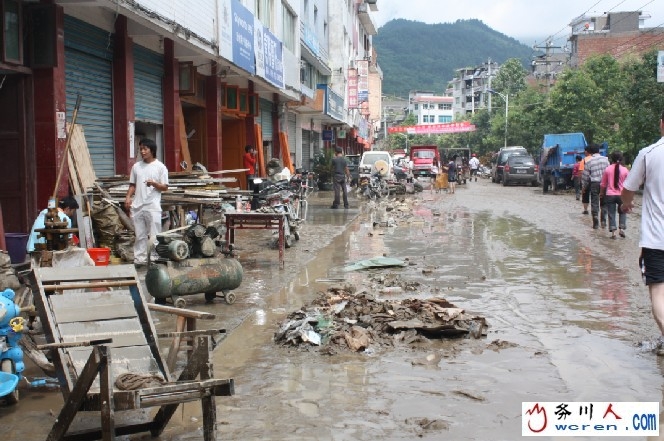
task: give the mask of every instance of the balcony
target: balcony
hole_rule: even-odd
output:
[[[377,33],[376,28],[370,13],[369,14],[369,9],[367,3],[360,3],[358,6],[358,17],[362,26],[363,26],[365,30],[368,35],[376,35]]]

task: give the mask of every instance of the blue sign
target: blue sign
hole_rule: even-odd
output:
[[[263,47],[265,70],[265,79],[274,85],[282,89],[285,87],[284,80],[283,53],[283,43],[277,38],[265,27],[263,34]]]
[[[335,119],[339,121],[344,121],[344,99],[338,94],[331,89],[325,84],[317,84],[317,89],[325,90],[325,104],[324,113]]]
[[[325,141],[334,141],[334,131],[332,130],[323,130],[322,133],[322,140]]]
[[[241,4],[239,0],[233,0],[232,7],[232,31],[233,63],[252,74],[255,74],[254,49],[254,18],[251,12]]]

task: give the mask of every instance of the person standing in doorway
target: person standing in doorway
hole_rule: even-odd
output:
[[[152,139],[142,139],[139,144],[142,161],[135,163],[131,170],[129,187],[125,200],[125,207],[130,211],[135,230],[134,255],[134,264],[139,265],[146,265],[149,250],[148,246],[149,242],[156,243],[156,235],[161,232],[161,194],[168,189],[168,171],[165,165],[156,158],[157,145]]]
[[[253,180],[255,176],[256,156],[254,147],[250,145],[245,145],[245,153],[243,156],[243,168],[247,169],[246,173],[247,187],[249,190],[253,190]]]
[[[350,180],[350,173],[347,164],[346,159],[343,154],[343,149],[340,147],[335,147],[335,155],[332,160],[334,196],[334,200],[331,208],[335,209],[339,208],[341,196],[343,192],[343,202],[345,210],[349,208],[347,193],[346,179]]]
[[[593,145],[590,149],[592,155],[590,159],[586,161],[582,177],[584,187],[590,189],[590,194],[591,212],[593,223],[593,229],[599,229],[600,225],[599,217],[600,211],[600,184],[604,171],[609,165],[608,159],[599,153],[600,149],[598,145]]]
[[[664,112],[662,112],[659,123],[661,138],[653,144],[640,150],[624,183],[621,195],[622,204],[621,208],[623,212],[628,213],[634,209],[634,196],[641,186],[644,186],[642,201],[641,230],[639,245],[641,249],[640,264],[651,299],[652,311],[656,323],[661,333],[654,349],[657,355],[664,355],[664,222],[664,162]]]
[[[628,169],[622,165],[623,157],[622,152],[612,152],[610,158],[612,165],[605,169],[600,186],[608,216],[609,231],[611,232],[611,238],[616,240],[616,229],[621,237],[625,238],[626,220],[626,213],[620,210],[621,201],[620,197],[624,182],[629,173]],[[618,225],[616,225],[616,211],[618,211]]]

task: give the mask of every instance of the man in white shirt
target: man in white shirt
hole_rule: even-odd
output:
[[[143,139],[139,144],[141,156],[143,160],[134,164],[131,171],[129,189],[126,196],[125,205],[130,210],[135,229],[134,256],[134,264],[143,265],[147,264],[148,238],[154,243],[156,239],[156,235],[161,232],[161,193],[168,189],[168,171],[165,165],[156,158],[156,143],[150,139]]]
[[[473,153],[471,158],[469,162],[470,171],[470,175],[471,181],[474,176],[475,182],[477,182],[477,176],[479,168],[480,163],[478,158],[477,158],[476,154]]]
[[[642,204],[640,247],[641,251],[640,262],[645,282],[649,289],[652,306],[652,313],[661,333],[655,348],[657,355],[664,355],[664,184],[664,125],[664,111],[660,119],[660,131],[662,138],[655,143],[641,150],[634,162],[627,178],[625,179],[621,196],[622,204],[620,208],[625,212],[629,212],[633,209],[635,192],[644,184]]]

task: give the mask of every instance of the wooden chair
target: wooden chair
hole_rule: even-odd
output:
[[[148,309],[145,297],[133,265],[68,268],[35,268],[38,289],[34,293],[34,302],[43,326],[47,343],[43,348],[50,349],[65,402],[47,440],[83,440],[98,439],[111,440],[118,436],[144,432],[157,436],[162,432],[180,403],[202,401],[204,440],[209,441],[215,440],[216,428],[215,396],[228,396],[234,393],[233,379],[214,379],[209,356],[210,337],[197,332],[195,345],[191,349],[187,363],[176,382],[159,350],[155,328]],[[161,378],[163,383],[131,390],[119,390],[115,379],[126,373],[135,374],[147,384],[150,379]],[[116,425],[115,411],[156,408],[158,410],[152,419],[126,422]],[[100,423],[91,428],[68,431],[79,411],[100,411]]]

